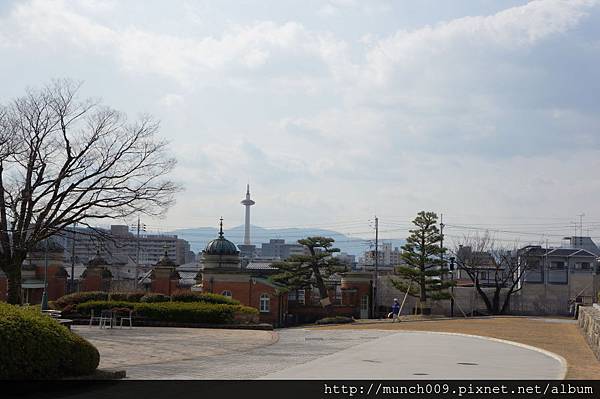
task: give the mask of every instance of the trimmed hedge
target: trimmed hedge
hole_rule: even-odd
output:
[[[190,323],[225,324],[232,323],[236,314],[258,314],[258,310],[254,308],[240,305],[222,304],[214,304],[203,302],[173,302],[151,303],[138,303],[115,301],[93,301],[77,305],[77,311],[82,314],[89,315],[93,309],[95,314],[100,314],[101,311],[107,309],[122,308],[133,309],[137,316],[145,317],[151,320],[171,322]]]
[[[97,349],[84,339],[69,330],[50,317],[41,314],[34,309],[21,308],[0,302],[0,379],[53,379],[91,374],[98,366],[100,357]]]
[[[66,295],[54,301],[54,305],[58,310],[62,310],[66,307],[70,305],[75,305],[86,302],[91,301],[104,301],[108,299],[108,293],[99,291],[91,291],[87,292],[79,292]]]
[[[145,295],[140,299],[141,304],[142,303],[152,303],[163,302],[167,302],[171,301],[171,297],[170,296],[159,293],[149,293]]]
[[[171,300],[174,302],[201,302],[217,304],[222,304],[239,305],[240,302],[225,296],[216,294],[208,293],[202,293],[183,290],[175,291],[171,296]]]
[[[118,292],[110,293],[107,300],[116,301],[139,302],[140,302],[141,298],[145,296],[147,294],[143,291],[134,291],[132,292]]]

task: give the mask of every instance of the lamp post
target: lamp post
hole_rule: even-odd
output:
[[[48,240],[46,237],[45,244],[45,248],[44,269],[44,290],[42,295],[41,306],[41,310],[43,311],[48,310],[48,296],[47,292],[48,282],[47,278],[48,266]]]

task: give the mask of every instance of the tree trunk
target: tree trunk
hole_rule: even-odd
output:
[[[4,270],[7,276],[8,282],[8,297],[7,299],[8,303],[20,305],[22,301],[21,294],[21,267],[22,261],[18,262],[12,259],[10,265]]]
[[[483,300],[487,310],[489,313],[493,314],[493,305],[490,301],[485,292],[480,286],[478,281],[475,281],[474,283],[477,292],[481,298]]]
[[[317,266],[312,267],[314,273],[317,287],[319,290],[321,300],[329,297],[325,284],[319,270]],[[331,303],[323,306],[323,303],[321,303],[327,314],[330,315],[333,313],[333,307]]]
[[[500,288],[496,287],[493,298],[492,303],[492,314],[496,315],[500,314]]]
[[[499,314],[504,314],[509,310],[510,302],[511,295],[513,294],[513,290],[511,289],[506,295],[506,297],[501,310]]]

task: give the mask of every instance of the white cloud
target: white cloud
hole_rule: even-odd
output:
[[[399,31],[390,37],[379,40],[367,54],[367,84],[377,83],[385,86],[393,73],[410,73],[424,66],[425,62],[433,63],[439,60],[467,63],[472,56],[476,56],[482,52],[487,53],[497,50],[508,50],[531,46],[551,36],[563,33],[572,28],[587,14],[587,10],[598,2],[587,0],[572,1],[548,0],[537,0],[520,7],[511,8],[490,16],[463,17],[434,26],[428,26],[411,31]],[[497,61],[492,58],[490,62]]]
[[[293,224],[309,216],[315,219],[348,218],[371,211],[411,214],[426,207],[456,213],[466,209],[491,214],[569,212],[594,206],[592,200],[600,194],[585,184],[572,184],[572,176],[583,170],[597,170],[599,113],[596,100],[597,74],[591,68],[600,58],[598,39],[580,29],[592,15],[598,21],[597,1],[534,1],[489,15],[462,17],[407,30],[398,25],[375,32],[363,31],[361,26],[352,25],[349,32],[327,28],[327,23],[344,21],[349,14],[367,16],[398,5],[392,2],[331,1],[307,11],[313,20],[267,14],[263,19],[244,19],[232,12],[231,17],[212,23],[213,10],[208,6],[189,17],[184,6],[186,29],[139,24],[134,14],[128,16],[123,2],[30,1],[17,3],[0,21],[0,47],[0,53],[31,59],[37,51],[52,54],[59,66],[64,56],[77,55],[79,61],[91,56],[103,63],[90,74],[102,69],[110,92],[135,108],[139,97],[121,89],[133,82],[163,120],[163,130],[172,135],[174,152],[180,160],[176,176],[189,186],[185,206],[173,210],[182,223],[193,201],[209,203],[206,208],[215,212],[231,199],[234,208],[239,199],[229,192],[250,178],[263,193],[259,203]],[[299,195],[304,202],[301,210],[289,209]],[[110,21],[110,15],[126,16],[118,23]],[[567,185],[569,189],[553,194],[558,187]],[[598,182],[591,172],[588,181]]]
[[[160,101],[160,104],[167,107],[179,107],[183,104],[185,100],[183,96],[178,94],[170,93],[162,97]]]

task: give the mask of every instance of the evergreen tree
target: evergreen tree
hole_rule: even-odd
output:
[[[392,279],[392,284],[398,289],[420,299],[420,303],[426,303],[429,298],[434,300],[449,299],[450,297],[446,289],[452,286],[452,282],[443,280],[443,276],[445,272],[445,262],[441,255],[445,253],[447,249],[440,246],[442,237],[436,225],[438,216],[433,212],[420,211],[412,222],[416,227],[410,231],[410,235],[406,240],[401,256],[406,265],[399,267],[396,271],[400,279]]]
[[[308,238],[298,240],[298,243],[307,247],[309,254],[305,255],[292,255],[284,261],[274,263],[273,266],[279,269],[279,273],[271,277],[272,281],[285,284],[290,289],[303,289],[317,287],[320,293],[321,303],[325,306],[329,305],[328,295],[325,280],[335,273],[346,271],[346,267],[337,258],[333,257],[333,253],[340,252],[338,248],[331,247],[335,239],[323,237],[306,237]]]

